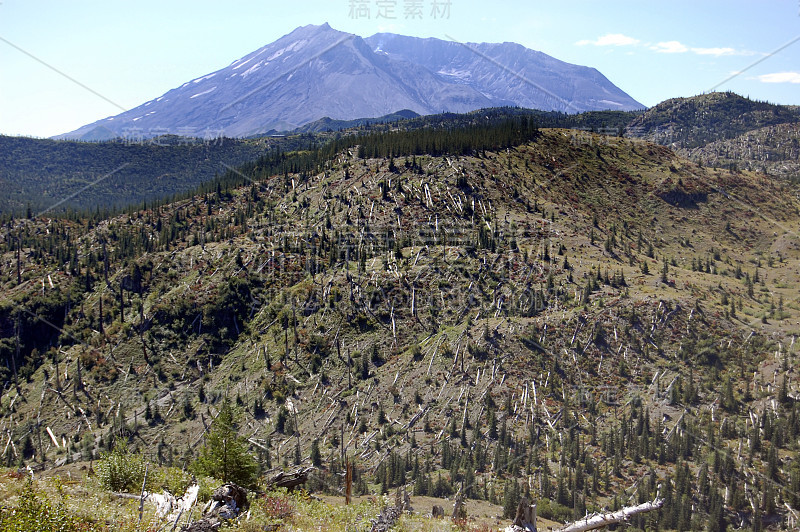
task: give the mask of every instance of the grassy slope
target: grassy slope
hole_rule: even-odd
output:
[[[584,135],[578,143],[568,130],[548,130],[538,142],[483,157],[417,157],[422,173],[406,168],[392,174],[386,160],[358,160],[344,153],[326,172],[285,193],[281,177],[264,183],[260,192],[272,208],[247,219],[247,235],[199,246],[186,244],[141,258],[156,264],[143,305],[143,317],[154,320],[144,337],[151,359],[144,359],[136,311],[106,329],[106,336],[86,330],[87,345],[67,348],[59,355],[59,372],[74,375],[79,354],[90,348],[96,363],[84,372],[85,390],[75,394],[62,383],[63,397],[49,390],[56,387],[53,363],[46,363],[21,388],[11,416],[8,405],[18,394],[12,388],[3,397],[4,420],[19,441],[37,416],[59,436],[98,443],[119,412],[140,425],[134,444],[152,455],[159,440],[170,446],[176,458],[198,442],[219,396],[240,397],[247,409],[270,388],[264,418],[246,413],[243,433],[271,447],[273,467],[292,459],[295,438],[275,431],[275,417],[288,394],[296,408],[304,457],[312,440],[319,439],[324,458],[339,453],[333,439],[343,431],[348,453],[370,471],[393,450],[406,454],[412,433],[417,445],[413,453],[437,452],[451,417],[485,421],[487,396],[493,397],[511,432],[522,437],[531,425],[554,437],[564,430],[555,419],[569,396],[584,431],[613,424],[617,404],[642,395],[653,416],[667,414],[673,423],[683,412],[702,421],[719,395],[714,380],[732,374],[738,398],[755,391],[751,407],[758,410],[775,390],[759,387],[772,380],[771,352],[800,331],[797,297],[798,237],[791,229],[798,220],[797,203],[784,187],[757,175],[700,168],[661,147],[638,141]],[[246,274],[259,276],[264,287],[238,340],[212,367],[208,337],[171,331],[169,323],[159,323],[159,311],[187,299],[195,309],[214,297],[225,280]],[[377,236],[388,228],[401,236],[401,253],[372,254],[359,272],[358,261],[341,262],[313,276],[307,275],[308,245],[285,253],[275,247],[325,232]],[[677,374],[686,379],[693,366],[701,395],[696,405],[670,404],[665,390]],[[526,301],[526,291],[545,288],[549,277],[561,296],[543,312],[525,316],[514,305]],[[626,461],[611,487],[594,498],[598,506],[632,485],[651,465]],[[456,244],[454,230],[474,241],[481,225],[503,234],[494,251]],[[587,301],[580,300],[588,277],[623,271],[628,287],[601,286]],[[18,301],[41,289],[36,263],[27,263],[30,281],[17,288],[9,280],[5,291]],[[347,354],[357,362],[374,347],[382,363],[370,365],[368,380],[347,374]],[[764,285],[756,284],[753,298],[732,274],[737,265],[752,274],[759,262]],[[197,199],[168,207],[190,213],[187,224],[206,224],[206,207]],[[250,191],[242,190],[238,198],[210,215],[229,224]],[[144,425],[144,399],[157,402],[165,422]],[[690,271],[691,259],[711,259],[718,275]],[[409,432],[404,429],[420,407],[426,409],[429,429],[424,431],[422,418]],[[728,319],[721,294],[742,304],[735,318]],[[784,315],[759,320],[783,295]],[[81,239],[97,250],[97,235],[111,228],[103,224]],[[658,280],[664,257],[671,261],[667,285]],[[752,330],[761,341],[753,351],[742,341]],[[594,393],[593,405],[580,403],[580,389]],[[477,476],[479,487],[493,483],[488,469]],[[199,414],[191,419],[181,415],[184,400]],[[142,224],[141,220],[125,217],[108,225]],[[603,244],[615,230],[616,247],[607,252]],[[85,300],[86,308],[97,308],[97,292]],[[309,372],[317,353],[324,353],[319,369]],[[65,456],[64,450],[49,449],[49,460]],[[701,356],[685,345],[705,344]],[[206,402],[197,401],[201,384],[206,392]],[[295,315],[299,326],[282,328]],[[135,309],[139,299],[133,295],[127,307]],[[442,245],[442,227],[452,243]],[[389,423],[377,422],[382,409]],[[13,257],[3,257],[8,273]],[[367,432],[357,430],[365,418]],[[565,255],[573,270],[563,268]],[[723,362],[714,370],[713,356]],[[503,414],[507,399],[512,412]]]

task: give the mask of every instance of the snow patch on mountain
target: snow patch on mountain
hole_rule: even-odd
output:
[[[196,79],[191,82],[197,84],[198,83],[211,78],[213,77],[218,73],[216,72],[197,78]]]
[[[240,63],[233,67],[233,70],[237,70],[254,59],[256,57],[254,56]]]
[[[453,77],[461,79],[469,79],[471,76],[471,72],[468,70],[461,70],[451,69],[449,70],[439,70],[437,73],[444,76]]]
[[[245,78],[251,74],[257,71],[264,63],[264,61],[259,61],[259,62],[252,66],[246,71],[241,73],[240,76],[243,78]]]
[[[283,55],[288,52],[297,51],[301,49],[308,41],[304,39],[295,42],[285,47],[274,52],[271,56],[267,58],[267,61],[271,61]]]
[[[190,99],[196,98],[203,95],[213,92],[218,87],[214,86],[216,87],[212,87],[212,88],[190,96]]]

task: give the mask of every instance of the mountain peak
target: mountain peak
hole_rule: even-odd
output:
[[[405,108],[419,114],[447,112],[465,112],[488,107],[515,106],[572,113],[603,109],[630,110],[644,107],[593,69],[569,64],[514,43],[468,45],[431,38],[425,39],[385,33],[365,39],[333,28],[326,23],[302,26],[217,71],[194,79],[136,108],[65,134],[61,138],[98,140],[97,135],[145,138],[171,133],[186,136],[222,135],[232,137],[259,135],[273,130],[282,131],[292,130],[324,117],[339,120],[381,117]]]
[[[348,33],[334,29],[326,21],[325,23],[318,25],[311,24],[303,26],[299,26],[279,40],[287,38],[287,37],[300,38],[328,33],[346,34]]]

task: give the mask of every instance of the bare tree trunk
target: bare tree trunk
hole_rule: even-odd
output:
[[[145,495],[145,489],[148,471],[149,464],[146,463],[144,477],[141,492],[139,499],[139,504],[138,523],[141,524],[142,519],[143,515]]]
[[[81,371],[81,366],[80,355],[76,360],[76,373],[74,377],[73,384],[73,396],[77,401],[77,394],[78,390],[83,390],[82,376]]]
[[[104,276],[105,282],[107,286],[109,285],[108,272],[109,268],[109,264],[105,241],[103,241],[102,246],[102,250],[104,258],[103,260],[104,268]]]
[[[347,505],[349,505],[351,501],[352,491],[352,463],[348,460],[346,464],[346,480],[345,503]]]
[[[55,376],[56,386],[57,390],[61,391],[61,387],[59,371],[59,363],[58,356],[59,358],[59,353],[57,350],[54,356]]]
[[[455,497],[454,502],[452,515],[452,519],[458,519],[466,516],[464,505],[464,497],[462,494],[463,484],[462,482],[462,486],[459,490]]]
[[[295,298],[293,296],[292,301],[292,323],[294,339],[294,346],[295,364],[299,365],[298,352],[298,346],[299,340],[297,330],[295,302]]]
[[[37,418],[37,434],[39,450],[40,458],[41,462],[44,464],[46,460],[45,453],[43,449],[41,434],[41,421]]]
[[[627,521],[632,516],[661,508],[665,500],[657,498],[652,501],[629,507],[625,507],[615,512],[596,514],[591,515],[567,525],[558,530],[558,532],[582,532],[610,525],[611,524]]]
[[[536,532],[536,510],[537,506],[536,503],[531,504],[527,497],[522,497],[518,505],[515,518],[512,527],[515,530],[523,530],[529,532]]]
[[[21,248],[21,241],[18,239],[16,254],[16,262],[17,284],[21,284],[21,269],[20,265],[21,259],[20,260]]]

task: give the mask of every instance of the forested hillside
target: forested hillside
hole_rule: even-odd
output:
[[[530,117],[540,127],[579,127],[617,136],[636,113],[618,112],[591,112],[578,115],[570,115],[512,108],[497,108],[461,115],[451,113],[420,117],[402,111],[380,119],[345,121],[320,120],[287,135],[267,136],[243,140],[223,138],[196,138],[165,136],[152,139],[129,137],[103,142],[75,142],[0,136],[0,187],[5,192],[0,199],[0,214],[21,216],[37,213],[60,215],[68,211],[113,213],[141,207],[143,203],[162,202],[189,196],[201,185],[207,185],[214,177],[262,156],[306,150],[312,152],[338,138],[377,132],[424,129],[439,131],[496,124],[516,116]],[[322,155],[331,156],[328,148]]]
[[[0,198],[0,213],[22,215],[45,211],[51,215],[72,211],[87,211],[121,208],[152,201],[160,201],[173,195],[182,195],[226,170],[224,165],[236,166],[259,156],[268,147],[279,144],[276,140],[244,141],[224,138],[204,139],[165,137],[145,141],[133,138],[110,142],[79,142],[0,136],[0,188],[3,192]]]
[[[643,530],[780,529],[800,507],[799,435],[795,337],[798,333],[799,206],[791,184],[756,174],[699,166],[650,141],[543,127],[535,117],[523,116],[462,126],[344,135],[323,147],[299,152],[271,151],[178,201],[113,217],[7,219],[0,242],[3,299],[0,310],[3,395],[0,404],[7,466],[88,462],[122,441],[153,463],[180,467],[197,462],[209,424],[229,402],[240,415],[239,431],[262,473],[299,465],[314,466],[307,488],[322,494],[342,494],[345,462],[353,463],[355,495],[388,493],[404,485],[415,498],[464,496],[467,517],[483,503],[495,503],[510,520],[522,495],[538,501],[539,516],[564,523],[596,511],[664,498],[663,508],[634,517],[628,526]]]
[[[626,136],[646,139],[675,149],[677,153],[699,163],[711,166],[751,170],[796,181],[800,178],[800,149],[798,131],[800,124],[800,108],[755,101],[730,92],[722,93],[711,93],[689,98],[670,99],[657,105],[632,121],[626,129]]]

